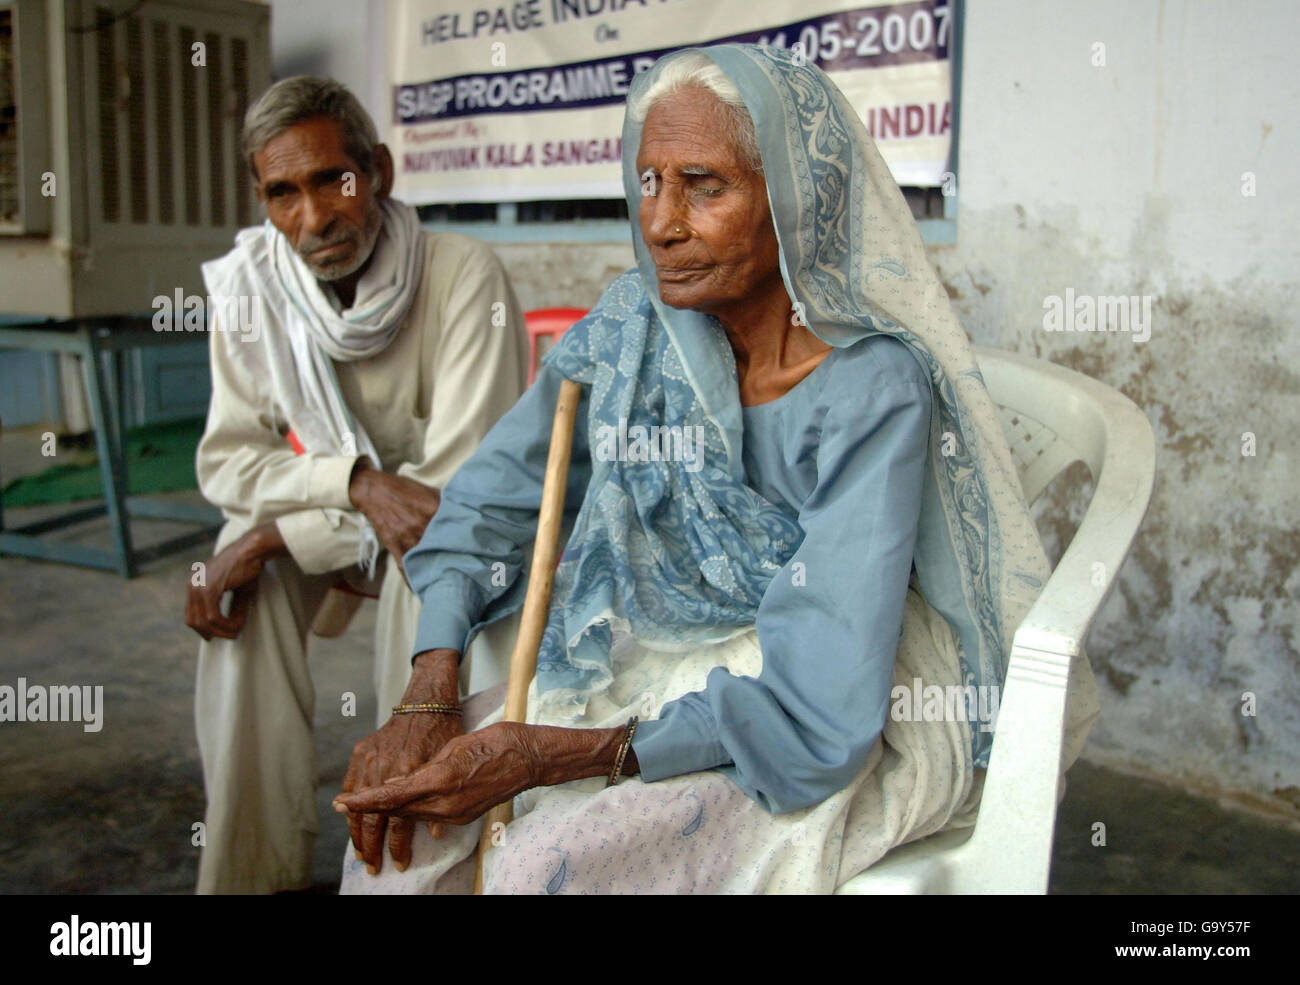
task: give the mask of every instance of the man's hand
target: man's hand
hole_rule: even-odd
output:
[[[462,721],[459,715],[420,712],[412,714],[395,715],[379,730],[357,743],[341,789],[344,794],[384,784],[389,779],[408,775],[436,756],[446,743],[463,733]],[[372,875],[381,870],[385,832],[388,832],[389,852],[398,870],[403,872],[410,862],[414,821],[375,813],[348,813],[347,820],[354,848]],[[414,661],[411,681],[401,701],[405,704],[428,702],[458,704],[459,652],[449,649],[422,652]],[[441,826],[430,824],[430,830],[434,837],[441,837]]]
[[[372,467],[363,458],[354,471],[349,486],[349,496],[354,506],[368,518],[385,549],[400,565],[404,554],[418,543],[440,504],[439,492],[412,479],[387,474]]]
[[[268,523],[251,530],[206,562],[202,584],[196,585],[191,578],[186,607],[186,624],[207,641],[215,637],[235,639],[242,630],[253,595],[256,580],[267,560],[288,553],[283,539],[274,523]],[[235,593],[229,615],[221,614],[221,601],[226,591]]]

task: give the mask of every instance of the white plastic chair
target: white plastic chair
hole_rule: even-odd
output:
[[[1054,364],[1005,351],[976,347],[977,358],[990,395],[999,408],[1027,501],[1032,503],[1056,476],[1076,460],[1086,464],[1096,487],[1082,523],[1042,592],[1015,633],[976,827],[937,834],[897,849],[838,889],[836,894],[1046,893],[1059,792],[1070,661],[1085,658],[1083,646],[1093,619],[1112,588],[1149,504],[1154,476],[1154,437],[1146,417],[1127,397],[1097,381]]]

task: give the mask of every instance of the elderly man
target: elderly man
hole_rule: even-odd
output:
[[[394,704],[426,694],[428,682],[413,679],[410,661],[420,608],[399,566],[439,506],[439,490],[525,388],[527,349],[519,307],[499,262],[487,247],[458,236],[425,234],[412,208],[390,197],[394,161],[353,94],[331,80],[297,76],[275,84],[251,107],[244,122],[243,149],[269,222],[241,232],[231,253],[202,267],[210,297],[251,299],[252,305],[216,305],[210,349],[214,394],[196,465],[202,491],[227,517],[215,554],[190,587],[185,622],[201,635],[195,712],[208,801],[198,892],[269,892],[307,887],[317,826],[313,685],[306,658],[306,636],[329,590],[343,578],[379,591],[375,678],[381,724]],[[372,751],[348,782],[367,785],[407,771],[418,763],[396,746]],[[261,320],[252,327],[220,323],[227,312],[252,312]],[[395,823],[391,838],[410,837]]]

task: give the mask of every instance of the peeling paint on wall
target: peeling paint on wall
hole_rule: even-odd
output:
[[[1300,654],[1297,650],[1300,485],[1292,437],[1300,426],[1300,327],[1296,323],[1297,287],[1243,276],[1224,284],[1154,276],[1161,242],[1134,238],[1137,255],[1129,265],[1103,262],[1081,235],[1070,208],[1031,219],[1022,207],[961,214],[959,245],[930,251],[960,316],[975,341],[1032,354],[1085,373],[1120,390],[1145,411],[1157,439],[1157,474],[1151,507],[1116,587],[1094,627],[1088,650],[1102,690],[1102,716],[1083,755],[1092,762],[1154,774],[1300,817],[1296,750],[1300,748]],[[1043,299],[1071,287],[1081,295],[1153,295],[1153,334],[1145,344],[1119,333],[1062,333],[1043,330]],[[1044,541],[1054,559],[1067,547],[1093,489],[1086,469],[1078,463],[1056,481],[1035,507]],[[1254,696],[1254,715],[1243,713],[1246,694]]]

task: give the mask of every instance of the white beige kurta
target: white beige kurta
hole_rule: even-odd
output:
[[[255,525],[275,521],[292,557],[267,564],[240,638],[201,643],[196,692],[196,718],[208,806],[198,892],[270,892],[308,886],[317,821],[315,803],[314,692],[306,659],[306,636],[321,600],[341,575],[358,582],[358,526],[347,519],[352,508],[347,489],[357,455],[295,454],[283,434],[287,423],[267,380],[252,378],[239,346],[253,345],[237,333],[211,333],[212,403],[196,461],[200,489],[227,517],[215,550],[221,550]],[[461,236],[426,234],[424,275],[410,312],[392,344],[372,359],[334,363],[343,399],[373,442],[385,470],[440,489],[525,388],[528,352],[522,314],[500,262],[488,247]],[[381,560],[375,674],[381,722],[400,697],[409,675],[419,604],[390,560]],[[499,644],[510,630],[505,625],[481,637],[474,650]]]

